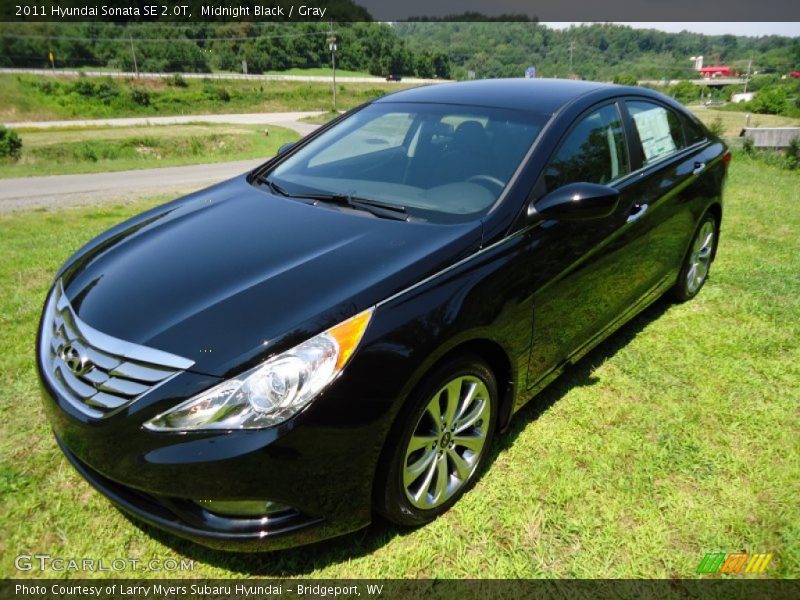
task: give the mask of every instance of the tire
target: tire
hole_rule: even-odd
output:
[[[685,302],[695,297],[705,284],[708,278],[712,261],[715,255],[719,230],[716,218],[711,213],[706,213],[698,226],[680,271],[677,282],[670,292],[672,299],[678,302]]]
[[[376,481],[375,494],[375,509],[389,521],[402,526],[418,526],[429,522],[448,510],[475,482],[486,463],[494,436],[499,405],[496,379],[487,364],[476,355],[465,355],[449,360],[433,370],[423,381],[409,399],[406,410],[401,414],[388,438]],[[435,421],[436,405],[443,420]],[[450,403],[450,397],[459,399],[455,405]],[[456,415],[448,420],[447,413]]]

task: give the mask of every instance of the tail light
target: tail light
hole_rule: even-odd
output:
[[[730,163],[732,159],[732,155],[730,151],[726,151],[722,156],[722,160],[725,166],[727,167]]]

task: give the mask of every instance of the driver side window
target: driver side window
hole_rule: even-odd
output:
[[[562,143],[558,151],[545,171],[546,190],[551,191],[570,183],[583,182],[606,184],[630,172],[628,154],[620,114],[615,104],[610,104],[596,110],[579,120]]]

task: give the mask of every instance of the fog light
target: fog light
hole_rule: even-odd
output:
[[[290,507],[274,502],[263,500],[229,501],[230,500],[195,500],[195,503],[210,512],[220,515],[236,517],[263,517],[290,510]]]

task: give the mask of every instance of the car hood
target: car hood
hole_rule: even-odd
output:
[[[106,232],[78,251],[59,273],[67,296],[81,320],[109,335],[183,356],[194,361],[193,371],[222,376],[235,372],[273,352],[283,350],[371,306],[475,251],[480,243],[480,223],[440,225],[379,219],[367,213],[312,205],[270,194],[251,186],[244,175],[146,212]]]

